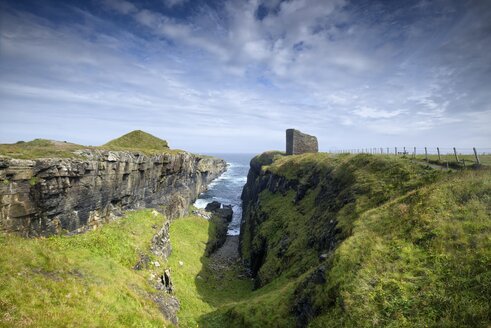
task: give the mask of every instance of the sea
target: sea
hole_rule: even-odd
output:
[[[208,190],[200,194],[194,205],[196,208],[205,208],[207,204],[213,201],[217,201],[226,205],[232,205],[233,211],[233,218],[228,228],[228,235],[239,235],[240,231],[240,225],[242,214],[242,209],[241,194],[243,187],[246,183],[250,160],[256,155],[254,154],[205,154],[224,159],[227,163],[227,171],[209,184]]]

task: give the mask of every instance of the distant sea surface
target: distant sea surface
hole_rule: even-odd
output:
[[[243,187],[246,182],[249,168],[249,162],[256,154],[206,154],[224,159],[227,163],[227,171],[209,185],[207,191],[201,193],[199,197],[194,204],[195,207],[200,208],[205,208],[208,203],[213,201],[217,201],[223,204],[232,205],[233,209],[233,218],[231,223],[229,224],[228,235],[239,235],[240,231],[240,224],[242,213],[241,194]]]

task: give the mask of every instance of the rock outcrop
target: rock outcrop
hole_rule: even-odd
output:
[[[286,155],[293,155],[307,153],[318,153],[318,146],[317,137],[306,134],[294,129],[286,129]]]
[[[212,221],[214,228],[213,234],[210,236],[206,246],[205,252],[208,257],[210,255],[223,246],[226,241],[227,237],[228,225],[231,221],[233,217],[233,211],[231,205],[222,205],[220,202],[214,201],[207,204],[205,210],[211,212],[210,220]]]
[[[208,183],[226,170],[226,162],[220,159],[200,156],[185,152],[171,152],[150,156],[139,152],[94,150],[77,151],[77,158],[53,158],[29,160],[23,160],[0,157],[0,230],[17,233],[24,236],[44,236],[66,232],[79,232],[93,228],[118,216],[125,210],[144,208],[155,208],[171,219],[186,214],[189,206],[206,187]],[[167,238],[166,226],[157,237]],[[155,244],[167,244],[165,240],[154,240]]]

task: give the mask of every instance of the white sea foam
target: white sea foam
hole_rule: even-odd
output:
[[[205,208],[207,204],[213,201],[217,201],[226,205],[232,205],[233,209],[233,217],[228,229],[228,235],[238,235],[240,232],[240,225],[242,214],[241,201],[240,197],[243,186],[247,180],[247,174],[249,166],[250,157],[245,155],[243,156],[235,157],[234,159],[227,163],[227,171],[208,185],[208,190],[201,194],[194,204],[198,208]]]

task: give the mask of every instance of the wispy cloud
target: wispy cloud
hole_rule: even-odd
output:
[[[460,1],[444,0],[403,3],[337,0],[257,0],[216,3],[164,0],[153,5],[127,0],[103,0],[102,7],[67,4],[49,7],[33,2],[31,7],[2,3],[0,25],[0,140],[11,141],[45,136],[97,145],[130,129],[142,128],[168,139],[172,146],[197,151],[256,151],[283,147],[284,128],[296,127],[318,135],[322,148],[355,147],[401,143],[444,142],[448,145],[487,146],[491,135],[484,122],[491,122],[491,56],[491,6],[485,1]]]

